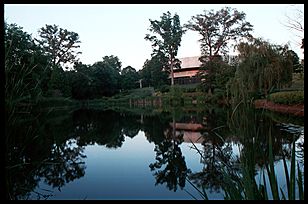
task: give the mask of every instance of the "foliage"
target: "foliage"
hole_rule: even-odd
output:
[[[112,55],[110,56],[106,56],[102,58],[105,60],[96,62],[92,65],[87,65],[80,63],[75,63],[74,67],[74,71],[69,72],[69,81],[71,85],[72,97],[79,100],[92,99],[96,98],[100,98],[104,96],[111,96],[119,92],[120,88],[120,84],[121,76],[119,72],[121,68],[121,63],[117,57]]]
[[[230,90],[232,98],[236,101],[242,100],[247,101],[250,93],[261,93],[266,96],[272,90],[276,88],[280,89],[285,86],[291,86],[293,68],[292,64],[291,57],[288,52],[288,47],[286,46],[283,47],[278,45],[274,45],[261,39],[254,39],[249,43],[240,43],[238,47],[240,63],[236,71],[235,76],[230,82],[229,90]]]
[[[108,65],[105,61],[101,62],[97,62],[92,65],[91,68],[93,72],[93,85],[94,91],[93,96],[96,97],[107,96],[111,96],[118,92],[119,88],[119,82],[120,74],[117,70],[117,69],[113,67]]]
[[[267,200],[272,199],[277,200],[282,199],[287,200],[303,199],[304,194],[303,171],[299,168],[304,168],[297,163],[297,169],[296,171],[295,148],[295,142],[299,137],[301,130],[293,130],[292,134],[283,131],[269,118],[242,103],[232,111],[232,114],[224,114],[228,120],[221,123],[228,126],[231,131],[231,138],[236,135],[239,153],[231,156],[227,154],[229,142],[226,133],[216,131],[222,129],[219,124],[215,124],[207,123],[212,131],[208,131],[205,138],[207,146],[203,148],[198,148],[193,144],[195,149],[200,155],[201,159],[205,161],[210,159],[211,146],[218,148],[212,154],[216,153],[216,162],[222,166],[216,169],[216,171],[212,171],[213,176],[209,176],[201,180],[199,176],[206,176],[210,171],[199,172],[195,177],[190,174],[191,183],[201,194],[204,199],[208,199],[205,189],[209,189],[206,185],[212,184],[217,180],[216,184],[222,188],[225,194],[224,199],[229,200]],[[281,161],[285,175],[287,185],[281,185],[281,181],[276,178],[278,172],[274,164]],[[219,147],[227,148],[220,154]],[[204,168],[208,168],[215,162],[209,163]],[[227,156],[219,162],[222,155]],[[206,122],[210,122],[212,118],[207,118]],[[219,144],[221,139],[223,146]],[[199,190],[201,187],[203,191]],[[290,144],[285,146],[284,144]]]
[[[156,20],[150,20],[151,24],[149,30],[155,35],[146,34],[145,40],[152,42],[153,52],[152,56],[157,56],[163,60],[163,66],[164,70],[170,71],[171,77],[171,85],[174,86],[173,71],[173,67],[179,67],[180,62],[176,57],[181,40],[182,36],[185,32],[184,28],[180,24],[180,20],[178,15],[176,13],[172,18],[169,11],[163,14],[160,21]]]
[[[144,87],[147,86],[151,86],[155,88],[157,88],[166,84],[167,84],[168,78],[168,73],[163,70],[164,64],[164,63],[159,56],[155,55],[149,60],[146,60],[143,66],[143,68],[140,72],[141,77],[142,79],[142,83]]]
[[[114,99],[142,99],[144,98],[153,96],[154,92],[154,89],[152,87],[149,87],[145,88],[140,88],[128,90],[123,91],[118,94],[115,95],[111,98]]]
[[[22,103],[28,105],[36,101],[47,91],[50,74],[49,58],[45,55],[39,47],[35,45],[31,36],[22,30],[22,27],[19,27],[15,24],[5,24],[4,28],[5,30],[4,36],[5,58],[5,110],[12,113],[17,106]]]
[[[86,99],[91,99],[93,94],[93,76],[92,71],[90,66],[82,64],[83,63],[75,63],[74,66],[74,70],[76,71],[72,71],[70,72],[71,78],[71,87],[72,97],[75,99],[81,100]]]
[[[303,173],[300,169],[298,162],[297,165],[297,174],[296,171],[295,146],[295,141],[293,141],[292,147],[291,164],[288,169],[286,162],[285,157],[283,157],[283,161],[286,181],[287,185],[287,194],[283,191],[282,187],[278,188],[278,182],[276,179],[276,173],[274,167],[274,162],[272,148],[272,144],[271,137],[269,137],[269,162],[266,166],[266,171],[269,182],[266,181],[265,177],[265,172],[263,169],[262,174],[263,176],[258,183],[254,177],[255,176],[250,176],[248,173],[249,166],[245,165],[242,166],[243,171],[242,176],[239,176],[238,180],[232,180],[229,175],[225,172],[225,178],[228,184],[224,189],[225,191],[225,199],[230,200],[267,200],[271,199],[278,200],[296,200],[296,196],[300,201],[304,199],[303,181],[302,177]],[[295,189],[298,188],[298,197],[296,195]]]
[[[79,102],[71,99],[70,98],[58,97],[43,97],[39,99],[37,106],[40,110],[41,107],[41,109],[45,108],[49,108],[49,109],[53,107],[55,108],[71,106],[72,107],[79,107]]]
[[[297,54],[298,53],[296,53],[292,50],[288,50],[287,52],[291,59],[293,64],[293,73],[301,73],[305,70],[303,70],[304,68],[302,64],[301,65],[300,60]]]
[[[236,41],[240,37],[251,37],[250,32],[253,26],[248,22],[245,21],[246,14],[244,12],[240,12],[236,9],[232,9],[229,7],[225,7],[216,12],[213,10],[208,11],[204,10],[204,14],[200,14],[193,16],[189,23],[184,26],[187,28],[197,32],[203,37],[199,40],[201,43],[201,51],[202,55],[201,62],[205,62],[205,58],[215,56],[221,54],[226,54],[229,41]]]
[[[304,90],[304,73],[293,73],[292,80],[292,84],[290,88],[288,89],[297,90]]]
[[[121,78],[120,82],[121,84],[121,88],[122,90],[126,90],[130,89],[137,88],[139,87],[139,83],[138,78],[139,80],[139,75],[135,68],[134,68],[130,66],[126,66],[121,72]]]
[[[203,90],[209,92],[209,96],[215,92],[215,89],[226,90],[226,83],[234,74],[234,67],[229,65],[221,59],[220,54],[225,55],[230,47],[230,42],[237,42],[239,38],[247,37],[251,37],[250,32],[253,26],[245,20],[246,14],[238,11],[229,7],[225,7],[216,12],[214,10],[204,11],[204,14],[200,14],[193,16],[189,23],[184,26],[189,29],[197,32],[203,37],[198,41],[202,42],[200,46],[202,55],[199,59],[202,63],[202,67],[199,72],[199,74],[202,79]],[[223,92],[221,96],[225,95]]]
[[[165,93],[170,91],[170,86],[166,85],[162,85],[158,87],[158,89],[161,93]]]
[[[173,106],[180,106],[184,104],[183,92],[181,88],[179,88],[181,87],[177,85],[169,87],[171,88],[169,92],[165,94],[165,98],[167,99],[167,104]]]
[[[304,102],[304,91],[289,91],[285,92],[278,92],[270,94],[268,98],[269,98],[269,100],[275,103],[291,105],[296,104],[303,104]]]
[[[48,84],[48,95],[51,96],[60,96],[71,97],[71,80],[70,75],[71,77],[71,72],[65,71],[61,69],[53,69],[51,72],[50,80]]]
[[[66,30],[68,29],[59,28],[59,26],[55,25],[47,25],[46,23],[45,27],[42,27],[39,31],[40,40],[38,39],[36,40],[44,51],[52,58],[52,64],[55,66],[63,65],[67,63],[73,63],[77,61],[76,59],[77,55],[81,53],[82,52],[76,52],[76,48],[79,48],[80,46],[76,44],[80,43],[79,39],[79,35],[74,32]]]
[[[229,122],[230,128],[234,130],[234,134],[239,136],[243,148],[240,149],[240,155],[239,159],[241,162],[240,171],[235,178],[230,178],[228,171],[225,171],[226,184],[224,189],[225,193],[225,199],[248,200],[265,200],[272,199],[276,200],[283,199],[295,199],[295,197],[288,197],[284,195],[283,189],[276,177],[277,173],[274,164],[278,160],[282,161],[286,164],[286,159],[290,159],[291,166],[289,168],[284,164],[286,183],[295,178],[295,172],[288,174],[288,169],[292,169],[295,163],[295,140],[299,137],[300,131],[295,134],[289,134],[285,132],[287,136],[287,143],[292,144],[293,148],[284,148],[283,143],[285,143],[282,138],[283,132],[271,119],[263,116],[263,113],[258,114],[255,109],[251,108],[242,103],[237,108],[233,110],[230,123]],[[259,176],[255,175],[258,167],[260,171]],[[286,189],[290,191],[289,184]],[[260,117],[262,117],[262,121],[260,121]]]
[[[198,73],[201,79],[201,86],[203,91],[211,93],[208,95],[211,96],[211,94],[217,95],[215,96],[219,99],[223,99],[227,94],[226,92],[228,83],[231,78],[233,78],[235,73],[236,67],[230,65],[226,62],[219,56],[215,56],[212,60],[205,63],[203,65]]]
[[[113,69],[119,73],[121,72],[121,69],[122,63],[117,56],[111,55],[109,56],[104,56],[103,59],[103,64],[108,67],[112,69]]]

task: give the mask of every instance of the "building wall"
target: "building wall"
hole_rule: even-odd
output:
[[[200,83],[201,79],[197,76],[198,71],[202,64],[199,60],[200,56],[193,56],[195,57],[190,57],[180,58],[178,59],[182,62],[181,65],[181,69],[174,69],[174,80],[175,84],[185,84]],[[222,59],[230,64],[234,63],[238,60],[238,56],[229,55],[225,55],[227,56],[222,56]],[[171,75],[169,75],[169,78],[171,78]]]
[[[188,70],[186,71],[174,72],[174,78],[185,77],[192,77],[196,75],[198,71],[199,70]]]

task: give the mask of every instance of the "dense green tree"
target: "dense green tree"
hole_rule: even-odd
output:
[[[287,53],[291,57],[293,65],[293,72],[295,73],[299,73],[303,72],[303,66],[300,62],[300,60],[297,54],[292,50],[288,50]]]
[[[208,11],[204,9],[204,14],[200,14],[193,16],[189,23],[184,26],[187,28],[197,32],[203,37],[199,40],[201,43],[201,50],[203,62],[207,58],[212,59],[210,58],[222,54],[226,54],[228,47],[228,43],[235,41],[242,37],[251,37],[250,32],[253,26],[245,20],[246,15],[244,12],[240,12],[236,9],[233,9],[229,7],[225,7],[216,12],[213,10]]]
[[[85,65],[81,63],[75,63],[74,67],[74,71],[71,71],[69,78],[69,82],[71,83],[71,88],[73,97],[79,100],[99,98],[103,96],[112,96],[120,90],[120,80],[121,74],[117,71],[121,70],[121,63],[117,57],[113,56],[105,56],[103,61],[96,62],[92,65]]]
[[[5,98],[8,106],[27,100],[29,102],[39,98],[40,96],[44,95],[48,88],[48,83],[50,75],[50,68],[49,64],[50,60],[34,42],[30,34],[23,31],[22,28],[14,24],[9,24],[5,23],[4,26],[5,69]]]
[[[154,35],[146,34],[145,39],[152,42],[153,52],[152,56],[159,56],[166,59],[163,68],[169,71],[171,75],[171,85],[174,86],[174,80],[173,67],[180,67],[180,61],[176,58],[178,50],[181,41],[182,35],[186,32],[180,24],[180,20],[178,15],[176,14],[172,17],[169,11],[167,13],[163,13],[160,20],[161,21],[149,19],[151,24],[149,29]]]
[[[76,51],[76,48],[78,48],[81,46],[77,44],[80,43],[79,39],[79,35],[74,32],[66,30],[68,29],[59,28],[59,26],[55,25],[47,25],[46,23],[45,27],[40,28],[39,33],[39,35],[41,39],[36,40],[43,49],[44,49],[46,53],[50,55],[52,59],[52,64],[55,66],[61,66],[67,63],[71,64],[77,61],[77,55],[81,53]]]
[[[49,83],[48,82],[49,90],[48,95],[51,96],[58,96],[71,97],[71,76],[70,72],[62,70],[63,69],[54,69],[51,71],[51,75]]]
[[[126,66],[121,72],[121,79],[120,81],[121,85],[121,89],[127,90],[129,89],[138,88],[139,86],[139,82],[138,84],[139,79],[139,75],[136,70],[136,69],[130,66]]]
[[[287,87],[291,85],[293,68],[292,57],[288,51],[288,47],[286,46],[275,45],[265,41],[261,39],[254,39],[250,42],[244,43],[240,43],[238,47],[238,51],[240,52],[239,57],[241,62],[237,68],[235,75],[231,82],[231,90],[234,99],[247,99],[252,96],[250,94],[258,93],[266,96],[272,89],[279,88],[277,89],[287,86]]]
[[[150,60],[146,60],[141,71],[141,77],[143,81],[142,82],[144,86],[152,86],[155,88],[157,88],[163,85],[167,84],[168,80],[168,73],[163,70],[163,63],[159,57],[157,56],[153,56]]]
[[[71,96],[71,90],[70,74],[64,72],[63,70],[68,66],[78,61],[77,55],[81,53],[76,50],[81,46],[77,44],[80,43],[78,34],[74,32],[69,31],[66,29],[60,28],[56,25],[47,25],[46,23],[45,27],[40,28],[39,33],[40,39],[35,39],[38,44],[44,51],[46,55],[50,56],[51,60],[52,68],[52,72],[50,75],[50,80],[48,84],[49,89],[48,94],[50,96],[64,96],[68,97]]]
[[[117,56],[111,55],[109,56],[104,56],[103,59],[103,65],[109,69],[113,70],[112,73],[113,73],[112,78],[114,78],[115,81],[116,79],[116,83],[114,87],[111,87],[117,91],[113,92],[113,93],[117,92],[120,88],[120,76],[122,65],[122,63]]]
[[[105,56],[103,57],[103,61],[104,65],[108,66],[108,67],[113,69],[117,71],[119,74],[121,71],[122,63],[117,56],[111,55],[109,56]]]
[[[112,67],[107,65],[104,61],[100,61],[95,63],[94,63],[91,68],[93,71],[94,76],[93,79],[94,97],[111,96],[118,92],[119,88],[119,81],[120,75],[118,71]]]
[[[227,92],[227,86],[230,79],[234,76],[236,68],[236,64],[231,65],[227,62],[220,56],[215,56],[212,60],[205,63],[200,72],[198,73],[202,80],[201,82],[202,88],[205,92],[208,92],[215,95],[217,100],[219,99],[221,100],[225,99]],[[207,70],[204,73],[203,70]],[[213,74],[208,74],[208,73],[212,73]]]
[[[88,65],[83,64],[79,62],[74,64],[74,71],[70,71],[71,83],[71,87],[72,97],[79,100],[90,99],[92,98],[93,94],[93,75],[91,67]]]
[[[221,55],[225,55],[230,47],[230,43],[233,43],[244,37],[251,37],[250,31],[252,31],[252,25],[245,20],[246,15],[244,12],[240,12],[236,9],[233,9],[229,7],[225,7],[215,12],[212,10],[209,11],[205,10],[203,14],[199,14],[194,17],[184,26],[191,30],[196,31],[202,36],[200,40],[201,44],[201,52],[202,56],[198,59],[202,62],[201,76],[204,78],[203,83],[206,89],[211,93],[215,90],[215,85],[213,85],[213,81],[216,77],[221,72],[220,68],[225,67],[225,65],[220,65],[218,59]]]

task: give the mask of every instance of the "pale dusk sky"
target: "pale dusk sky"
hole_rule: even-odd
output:
[[[284,25],[287,21],[286,15],[292,17],[296,17],[296,9],[304,10],[304,4],[194,4],[91,4],[4,4],[4,20],[8,23],[15,23],[19,26],[23,27],[23,31],[33,35],[31,37],[38,37],[37,31],[46,24],[55,24],[62,28],[78,33],[80,38],[80,50],[82,53],[79,57],[81,62],[85,64],[92,64],[103,59],[101,57],[112,55],[117,56],[122,63],[122,68],[130,65],[138,70],[141,69],[146,59],[150,59],[152,51],[151,42],[144,39],[150,25],[149,19],[154,20],[160,20],[160,16],[169,10],[173,16],[176,12],[180,16],[181,25],[185,24],[194,16],[198,14],[202,14],[204,10],[214,9],[216,11],[226,6],[242,11],[246,14],[246,20],[252,24],[254,30],[252,34],[256,37],[261,37],[275,44],[289,44],[290,48],[296,52],[302,60],[304,50],[300,49],[301,37],[304,33],[296,32],[289,29]],[[197,40],[201,37],[197,32],[191,31],[187,31],[182,38],[181,46],[179,48],[177,57],[188,57],[200,55],[200,44]],[[304,19],[298,19],[303,24],[304,26]]]

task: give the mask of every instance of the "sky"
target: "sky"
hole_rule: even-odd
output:
[[[117,56],[122,63],[122,67],[131,66],[137,70],[141,70],[146,59],[150,59],[152,51],[151,42],[144,39],[146,34],[152,34],[149,30],[150,24],[149,19],[154,20],[159,20],[162,15],[169,10],[173,16],[176,12],[180,18],[181,25],[185,24],[195,15],[204,13],[204,10],[212,10],[216,11],[226,6],[228,6],[246,14],[246,21],[250,22],[254,27],[253,36],[260,37],[272,43],[282,45],[289,44],[290,48],[296,52],[301,59],[303,59],[303,51],[300,47],[301,39],[305,34],[288,29],[285,25],[287,21],[287,16],[291,17],[295,17],[298,9],[304,12],[304,4],[213,4],[58,4],[4,4],[4,20],[8,23],[15,23],[34,38],[38,38],[38,30],[47,24],[51,25],[55,24],[64,29],[78,33],[81,42],[79,51],[83,52],[79,57],[81,62],[89,65],[102,60],[103,57],[112,55]],[[177,58],[200,56],[200,44],[198,41],[201,37],[197,32],[189,30],[184,34],[179,48]],[[304,26],[304,18],[299,20]]]

